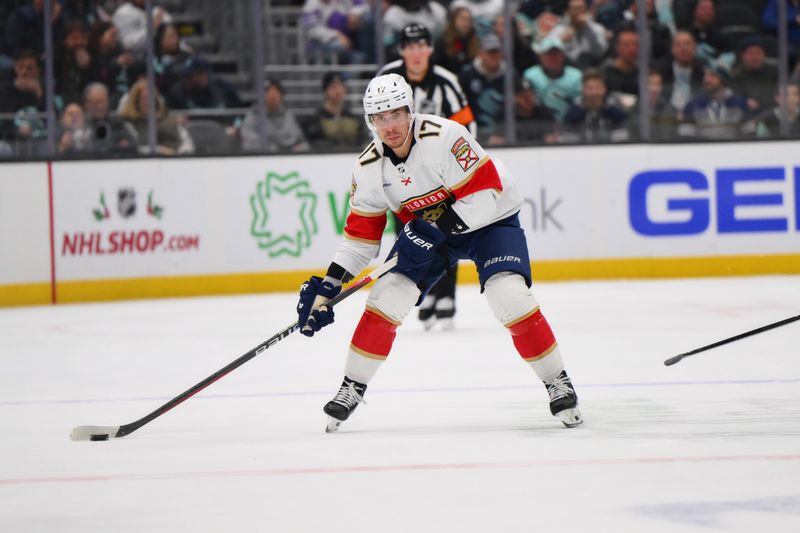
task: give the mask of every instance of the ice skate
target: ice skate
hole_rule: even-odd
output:
[[[418,317],[420,321],[421,321],[425,330],[428,331],[432,329],[435,325],[437,320],[436,313],[434,308],[435,300],[433,296],[427,295],[420,306]]]
[[[452,331],[456,328],[454,324],[455,306],[454,299],[449,297],[445,297],[436,301],[435,308],[435,317],[436,323],[440,326],[443,331]]]
[[[336,432],[343,421],[347,420],[359,403],[364,402],[363,396],[368,386],[345,377],[339,390],[335,397],[324,406],[324,411],[328,416],[326,431],[328,433]]]
[[[550,400],[550,410],[552,415],[560,419],[566,427],[574,427],[581,424],[583,421],[581,414],[578,408],[578,400],[570,379],[566,371],[562,371],[559,375],[550,382],[545,384]]]

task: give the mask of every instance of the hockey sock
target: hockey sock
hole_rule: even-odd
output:
[[[364,312],[354,333],[349,350],[345,368],[345,375],[351,379],[366,384],[373,378],[378,369],[389,353],[396,335],[398,324],[376,310],[368,308]]]
[[[515,346],[522,357],[531,367],[542,381],[550,382],[561,373],[564,368],[563,359],[552,330],[540,310],[536,308],[531,314],[507,326],[511,334]]]

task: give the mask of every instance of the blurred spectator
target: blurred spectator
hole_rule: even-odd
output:
[[[548,37],[534,48],[538,55],[540,64],[526,70],[523,75],[531,84],[541,103],[553,111],[558,122],[562,121],[567,110],[581,93],[582,81],[582,73],[577,68],[567,65],[563,45],[557,37]]]
[[[44,0],[30,0],[20,3],[11,13],[8,19],[2,36],[3,54],[0,58],[0,70],[8,69],[14,63],[14,59],[24,50],[34,50],[40,57],[44,50]],[[53,2],[51,21],[51,26],[53,33],[53,42],[57,43],[60,37],[59,26],[62,5],[58,2]]]
[[[773,107],[761,113],[757,120],[756,136],[760,138],[774,138],[781,137],[781,128],[780,117],[782,113],[781,106],[781,97],[780,92],[776,90]],[[792,138],[800,138],[800,86],[796,83],[791,83],[786,86],[787,101],[787,118],[789,125],[789,136]]]
[[[397,57],[392,55],[399,42],[400,35],[404,27],[416,23],[425,25],[431,33],[433,41],[437,41],[443,37],[445,30],[448,25],[448,16],[447,9],[440,3],[434,0],[394,0],[385,11],[383,16],[384,28],[384,46],[390,48],[388,57]],[[470,14],[470,26],[474,25]]]
[[[629,140],[629,134],[626,122],[627,116],[623,110],[607,102],[607,87],[601,73],[594,69],[589,69],[583,74],[582,87],[582,95],[580,103],[572,106],[566,113],[564,117],[564,129],[561,140],[570,143],[576,143],[621,142]]]
[[[84,153],[88,153],[91,149],[91,138],[90,131],[86,126],[83,111],[78,103],[74,102],[66,105],[61,117],[57,150],[60,155],[74,155]]]
[[[111,17],[99,4],[103,4],[102,0],[60,0],[62,11],[62,17],[64,21],[78,20],[82,21],[86,27],[91,27],[97,23],[110,21]]]
[[[305,134],[312,147],[354,147],[361,146],[367,142],[370,136],[362,116],[354,116],[346,107],[347,88],[340,73],[329,72],[324,75],[322,82],[322,87],[324,98],[322,105],[303,125]]]
[[[41,79],[41,72],[37,52],[33,50],[22,50],[14,63],[14,70],[15,78],[0,84],[0,113],[17,113],[14,120],[0,120],[1,137],[5,139],[24,139],[41,137],[45,136],[45,123],[37,114],[45,109],[43,85]]]
[[[266,119],[266,151],[271,152],[287,151],[296,152],[305,152],[309,150],[309,146],[304,134],[292,112],[286,108],[283,102],[284,92],[282,85],[276,80],[268,80],[265,91]],[[241,129],[242,149],[250,151],[260,151],[261,147],[259,134],[257,109],[253,107],[246,115]]]
[[[518,9],[519,13],[523,15],[530,20],[534,20],[543,13],[546,12],[552,13],[560,17],[567,9],[568,0],[522,0]]]
[[[504,0],[452,0],[449,4],[449,9],[452,10],[462,7],[469,9],[472,15],[474,25],[479,37],[491,32],[494,20],[504,12]]]
[[[305,0],[302,9],[302,24],[307,40],[307,47],[310,52],[318,51],[336,53],[342,61],[356,64],[366,62],[375,45],[370,46],[370,42],[374,43],[374,34],[370,7],[366,0]]]
[[[404,27],[400,40],[400,49],[401,59],[389,63],[379,70],[379,75],[393,73],[403,76],[414,91],[415,112],[436,115],[453,120],[467,127],[473,135],[477,135],[473,112],[456,75],[440,66],[431,64],[432,47],[431,35],[426,26],[419,24],[412,24]]]
[[[168,93],[172,86],[182,80],[185,66],[195,52],[180,38],[176,24],[166,23],[159,26],[154,35],[154,67],[158,80],[158,89],[164,93]]]
[[[442,36],[434,47],[434,57],[432,62],[439,65],[452,72],[458,73],[463,66],[470,63],[476,56],[480,48],[480,42],[474,29],[472,16],[468,8],[462,7],[450,11],[447,25]]]
[[[224,80],[213,75],[210,64],[205,60],[199,57],[193,57],[185,65],[181,82],[174,84],[166,96],[168,107],[174,110],[183,109],[243,108],[242,102],[234,88]]]
[[[673,32],[669,25],[662,21],[655,6],[654,0],[646,0],[647,14],[647,24],[650,34],[650,56],[654,62],[664,61],[669,57],[670,53]],[[633,26],[634,30],[638,32],[638,3],[634,0],[623,13],[624,20],[621,24],[627,26]],[[619,25],[614,29],[619,32]]]
[[[786,0],[789,53],[792,59],[796,59],[800,50],[800,0]],[[777,36],[778,30],[778,12],[780,0],[769,0],[763,12],[762,19],[762,25],[765,31]]]
[[[488,34],[481,39],[481,50],[472,63],[464,66],[459,74],[459,81],[464,90],[476,120],[478,131],[478,141],[483,142],[495,130],[497,121],[502,120],[504,112],[504,77],[507,66],[503,58],[501,42],[495,34]]]
[[[615,100],[619,101],[624,110],[629,110],[639,97],[639,71],[638,67],[639,37],[635,30],[632,26],[623,26],[618,31],[614,39],[615,56],[606,62],[602,70],[610,96]]]
[[[673,140],[677,137],[678,119],[678,113],[665,96],[662,76],[659,71],[652,69],[648,72],[648,90],[650,110],[648,114],[650,125],[651,141],[660,141]],[[634,139],[640,139],[639,122],[639,111],[641,99],[634,108],[630,111],[628,123]]]
[[[88,50],[88,33],[84,24],[79,20],[73,20],[64,26],[62,46],[55,50],[54,73],[54,82],[56,94],[61,97],[63,104],[79,101],[84,88],[91,80],[91,56]]]
[[[516,143],[543,143],[552,144],[558,141],[556,130],[557,126],[554,114],[551,110],[543,106],[538,105],[537,98],[532,86],[529,81],[517,75],[515,80],[514,97],[515,125]],[[504,121],[500,121],[496,126],[494,133],[490,135],[486,145],[492,146],[506,143]]]
[[[598,65],[603,59],[608,48],[608,43],[605,36],[605,28],[593,20],[587,9],[586,0],[570,0],[566,13],[559,24],[551,31],[551,35],[560,39],[564,46],[564,52],[572,65],[582,69]]]
[[[135,60],[132,53],[124,51],[119,41],[117,28],[110,22],[100,22],[91,28],[89,35],[88,48],[91,59],[91,80],[105,85],[111,92],[113,101],[117,101],[128,88],[127,74],[126,70]]]
[[[706,67],[703,79],[703,89],[701,94],[691,100],[684,109],[679,132],[680,136],[701,139],[731,140],[740,138],[744,134],[755,133],[748,128],[753,128],[753,123],[749,120],[751,116],[746,100],[743,96],[735,95],[730,88],[730,75],[724,67],[720,65]]]
[[[92,151],[99,154],[108,153],[137,153],[137,134],[131,125],[119,118],[109,115],[110,105],[108,88],[101,83],[96,82],[88,85],[84,91],[84,114],[90,134]]]
[[[511,25],[512,31],[512,44],[513,62],[514,70],[520,73],[538,63],[538,59],[531,46],[531,36],[523,32],[524,24],[518,18],[514,18]],[[503,43],[505,32],[505,17],[501,15],[494,20],[493,31],[500,39]]]
[[[686,28],[695,38],[697,45],[696,55],[707,63],[718,62],[730,66],[734,61],[732,42],[715,25],[715,5],[713,0],[698,0],[695,5],[691,25]]]
[[[733,72],[732,81],[732,87],[735,92],[748,98],[748,105],[751,110],[758,111],[771,108],[778,82],[778,70],[776,66],[766,62],[766,54],[761,39],[755,35],[746,38],[740,43],[739,62]]]
[[[533,50],[536,50],[537,46],[540,46],[541,44],[560,23],[561,17],[550,12],[546,11],[538,16],[534,21],[533,25],[530,29],[531,35],[531,45]]]
[[[114,13],[112,20],[119,32],[120,40],[124,49],[133,53],[138,57],[143,57],[146,51],[147,43],[147,15],[145,11],[145,0],[129,0],[118,7]],[[171,22],[172,18],[163,7],[157,6],[152,9],[153,28],[157,29],[161,24]]]
[[[185,128],[174,118],[169,116],[163,97],[156,91],[155,97],[156,109],[156,154],[163,155],[190,154],[194,152],[194,146],[191,138]],[[138,148],[140,153],[148,153],[149,149],[148,136],[148,120],[147,115],[149,90],[146,79],[138,79],[122,102],[123,106],[119,114],[120,117],[130,123],[137,133]]]
[[[702,90],[705,66],[704,62],[695,56],[696,46],[694,37],[691,33],[684,31],[679,31],[674,35],[671,50],[672,58],[662,61],[658,66],[659,71],[661,72],[666,94],[671,104],[675,109],[682,110],[690,100]]]

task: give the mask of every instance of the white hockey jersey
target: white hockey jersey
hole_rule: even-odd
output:
[[[433,115],[416,114],[413,126],[414,142],[408,155],[404,160],[399,160],[390,150],[384,155],[384,146],[378,139],[370,143],[357,159],[353,171],[349,214],[346,223],[343,240],[332,261],[356,276],[379,252],[380,240],[386,225],[388,209],[393,211],[403,223],[419,217],[433,224],[446,209],[453,209],[466,224],[468,233],[514,214],[522,206],[522,197],[513,178],[499,161],[493,161],[465,127],[456,122]]]

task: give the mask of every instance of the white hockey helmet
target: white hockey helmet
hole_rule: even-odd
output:
[[[403,77],[397,74],[385,74],[372,79],[368,85],[363,98],[363,106],[366,118],[373,114],[404,107],[408,107],[410,113],[414,114],[413,90]]]

